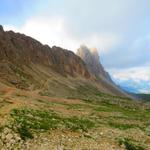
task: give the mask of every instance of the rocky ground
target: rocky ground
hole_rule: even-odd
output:
[[[51,98],[43,95],[41,96],[38,91],[30,92],[32,91],[25,91],[6,87],[0,89],[0,149],[3,150],[149,150],[150,148],[150,107],[149,103],[145,103],[135,102],[128,99],[125,99],[104,94],[99,94],[99,100],[89,99],[61,98]]]

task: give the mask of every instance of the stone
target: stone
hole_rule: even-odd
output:
[[[100,132],[101,137],[104,133],[102,132]]]
[[[13,139],[11,139],[10,142],[12,145],[16,143],[17,142]]]
[[[10,131],[8,128],[5,128],[3,132],[6,136]]]
[[[13,135],[9,133],[9,134],[6,135],[6,138],[9,142],[13,137]]]
[[[15,136],[15,140],[18,142],[21,141],[21,138],[17,136]]]

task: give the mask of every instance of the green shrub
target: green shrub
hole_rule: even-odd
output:
[[[133,143],[130,139],[126,138],[121,138],[123,139],[119,139],[119,143],[120,145],[124,144],[126,148],[126,150],[146,150],[144,148],[140,146]]]
[[[131,124],[124,124],[112,122],[109,122],[109,125],[112,127],[117,128],[121,130],[126,130],[131,128],[135,128],[139,126]]]
[[[65,122],[66,127],[71,130],[74,131],[79,131],[80,130],[86,132],[90,129],[94,127],[95,125],[95,123],[87,119],[81,118],[80,119],[76,117],[71,117],[73,118],[69,118],[64,120]]]
[[[25,140],[27,138],[33,138],[33,137],[32,133],[40,130],[41,131],[46,131],[51,129],[55,129],[61,127],[68,129],[72,131],[81,131],[85,132],[94,127],[95,126],[94,122],[91,121],[85,118],[72,117],[68,118],[61,116],[61,117],[57,114],[52,111],[37,110],[31,109],[14,109],[11,113],[11,115],[13,119],[13,129],[17,131],[20,135],[21,138]]]

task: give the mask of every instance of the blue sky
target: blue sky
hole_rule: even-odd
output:
[[[81,0],[24,0],[26,1],[19,0],[1,0],[0,11],[0,22],[6,31],[11,29],[31,36],[39,40],[44,44],[49,44],[50,46],[57,45],[71,50],[75,52],[78,47],[83,43],[89,47],[97,47],[100,54],[102,63],[108,72],[109,71],[115,81],[122,86],[135,91],[138,92],[150,93],[150,0]]]

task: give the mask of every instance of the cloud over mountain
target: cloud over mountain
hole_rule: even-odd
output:
[[[55,45],[59,45],[75,52],[78,47],[82,44],[88,45],[90,47],[97,47],[97,48],[101,54],[102,64],[105,66],[106,70],[110,70],[115,69],[120,70],[120,68],[125,69],[141,67],[141,65],[144,69],[146,65],[149,64],[150,56],[150,27],[150,10],[149,8],[150,4],[150,0],[128,0],[124,1],[114,0],[81,0],[83,1],[75,0],[70,1],[68,0],[64,0],[60,1],[56,0],[45,0],[44,2],[41,0],[32,0],[34,1],[27,0],[20,4],[20,0],[15,0],[17,5],[15,7],[12,1],[6,1],[2,0],[3,5],[0,6],[0,17],[2,25],[6,25],[6,29],[12,29],[16,31],[22,32],[31,36],[39,40],[43,43],[49,44],[50,46]]]

